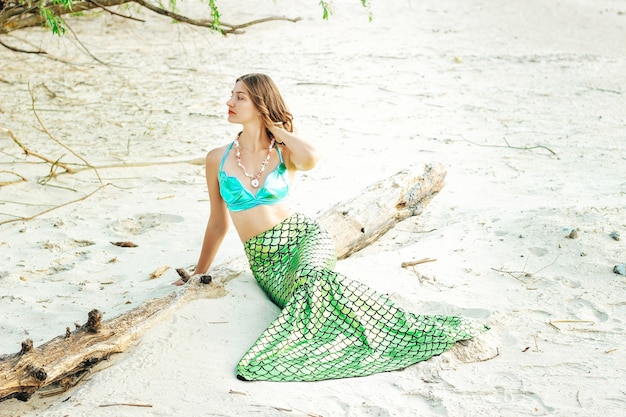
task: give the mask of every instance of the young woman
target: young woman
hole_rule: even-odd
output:
[[[237,365],[237,377],[242,380],[307,381],[368,375],[374,373],[399,369],[447,351],[456,341],[468,339],[484,330],[459,317],[416,315],[396,307],[392,301],[359,282],[351,280],[333,271],[336,260],[333,244],[328,234],[314,221],[301,214],[292,212],[288,203],[289,190],[296,171],[313,169],[319,157],[314,145],[293,133],[292,118],[273,80],[262,74],[248,74],[237,79],[228,103],[228,122],[242,125],[243,129],[233,142],[209,152],[206,159],[206,177],[210,199],[211,210],[199,259],[194,274],[206,274],[227,231],[230,217],[242,241],[253,275],[270,299],[282,309],[280,315],[263,333]]]

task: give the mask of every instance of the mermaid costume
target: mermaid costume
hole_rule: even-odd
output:
[[[361,376],[401,369],[445,352],[457,341],[469,339],[487,329],[461,317],[437,315],[418,315],[399,308],[389,298],[358,282],[333,271],[336,260],[334,245],[328,233],[315,221],[297,212],[274,227],[246,241],[244,247],[254,277],[271,300],[282,309],[279,315],[260,336],[237,365],[237,377],[242,380],[289,381],[312,381]],[[243,187],[237,178],[226,175],[220,165],[220,191],[230,210],[241,210],[261,204],[272,204],[282,201],[287,197],[289,184],[280,149],[276,148],[280,158],[280,165],[266,177],[265,183],[256,196]]]

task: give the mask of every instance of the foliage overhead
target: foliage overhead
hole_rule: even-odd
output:
[[[62,16],[69,13],[78,12],[95,8],[101,8],[112,13],[107,7],[134,2],[155,12],[172,17],[175,20],[207,27],[223,33],[225,28],[231,27],[229,33],[237,33],[238,28],[250,25],[225,25],[221,20],[221,13],[218,4],[218,0],[200,0],[208,6],[210,14],[210,20],[196,21],[176,13],[177,0],[167,0],[168,5],[164,6],[162,0],[156,0],[154,4],[147,0],[0,0],[0,35],[15,30],[25,27],[43,25],[49,28],[52,33],[59,36],[64,35],[68,26]],[[322,10],[322,16],[326,21],[333,13],[333,1],[318,0]],[[372,17],[370,0],[359,0],[362,6],[368,10],[370,22]],[[251,24],[277,19],[266,18],[250,23]]]

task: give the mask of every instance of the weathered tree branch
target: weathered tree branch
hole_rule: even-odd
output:
[[[5,5],[4,9],[0,10],[0,34],[4,34],[24,28],[40,26],[45,23],[45,18],[41,14],[39,10],[39,5],[40,1],[28,2],[24,4],[14,1],[7,1]],[[133,0],[99,0],[97,5],[89,1],[78,1],[73,3],[71,10],[66,8],[61,4],[54,4],[51,2],[46,2],[46,6],[54,15],[61,16],[70,13],[85,11],[100,7],[110,7],[131,2]]]
[[[132,0],[136,3],[158,14],[170,17],[175,20],[192,25],[214,29],[216,24],[215,20],[206,19],[199,20],[190,18],[153,5],[152,3],[144,0]],[[280,20],[294,22],[301,20],[300,18],[290,18],[279,16],[273,16],[241,24],[230,24],[220,21],[218,29],[225,34],[237,34],[242,33],[240,29],[256,24],[272,21]]]
[[[71,10],[60,4],[55,4],[48,0],[42,0],[31,3],[21,4],[15,1],[6,1],[3,9],[0,9],[0,35],[28,27],[42,26],[45,22],[45,18],[41,15],[38,5],[43,2],[47,8],[56,16],[62,16],[67,14],[90,10],[96,8],[100,8],[112,14],[135,20],[141,20],[114,12],[109,9],[111,7],[133,2],[156,13],[170,17],[175,20],[192,25],[216,29],[225,34],[236,34],[243,33],[241,29],[254,25],[271,21],[283,21],[296,22],[302,19],[298,17],[292,18],[280,16],[272,16],[240,24],[230,24],[222,21],[218,23],[210,19],[194,19],[159,7],[145,0],[80,0],[73,3]],[[0,45],[7,46],[1,42]]]
[[[224,285],[247,269],[247,260],[243,256],[210,269],[214,280],[206,285],[194,278],[183,287],[167,296],[152,300],[118,317],[102,322],[99,310],[90,311],[87,323],[72,332],[68,327],[64,334],[36,348],[32,346],[32,341],[24,341],[20,353],[0,357],[0,401],[15,398],[26,402],[38,389],[54,384],[61,384],[69,378],[83,373],[102,360],[131,346],[149,327],[165,318],[178,307],[194,299],[219,297],[226,293]],[[329,231],[335,242],[338,258],[344,258],[372,243],[397,223],[411,216],[418,215],[443,186],[446,173],[442,165],[417,165],[408,168],[367,188],[354,198],[338,204],[318,216],[318,221]]]
[[[337,253],[339,258],[347,257],[375,241],[395,225],[409,217],[419,215],[432,198],[443,188],[446,172],[445,168],[440,164],[421,167],[411,167],[399,172],[387,179],[375,183],[364,190],[355,198],[338,204],[327,211],[319,218],[320,223],[332,236],[336,244]]]
[[[132,16],[124,15],[120,13],[118,13],[110,9],[105,6],[100,2],[96,2],[95,0],[85,0],[93,4],[110,14],[113,15],[127,19],[136,21],[141,22],[145,22],[145,20],[136,18]]]

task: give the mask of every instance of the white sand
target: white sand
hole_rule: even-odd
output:
[[[115,357],[80,385],[59,396],[21,403],[13,399],[0,404],[0,416],[540,416],[617,416],[626,408],[625,277],[611,272],[615,264],[626,262],[626,3],[619,0],[532,0],[501,2],[470,0],[377,1],[372,24],[356,0],[336,1],[337,14],[325,23],[316,1],[245,1],[220,3],[224,22],[240,22],[272,14],[304,17],[299,23],[275,22],[249,28],[244,35],[223,37],[141,11],[145,24],[100,14],[68,20],[81,41],[104,65],[87,56],[70,34],[60,40],[39,29],[14,33],[46,49],[58,61],[0,49],[0,127],[11,130],[30,150],[68,163],[80,161],[41,132],[31,109],[28,85],[32,86],[39,115],[54,136],[95,166],[117,163],[157,163],[149,167],[98,170],[106,187],[90,197],[37,218],[0,226],[0,353],[16,353],[22,340],[32,338],[37,346],[86,320],[86,312],[98,307],[108,319],[172,290],[176,267],[191,267],[196,260],[209,208],[201,166],[186,163],[167,165],[158,162],[201,159],[209,148],[228,142],[237,130],[225,120],[225,102],[236,76],[252,71],[270,73],[285,95],[301,133],[317,143],[325,155],[317,168],[300,176],[293,203],[311,216],[412,163],[442,162],[448,170],[446,185],[421,215],[403,222],[375,244],[337,265],[340,271],[388,294],[414,312],[456,314],[486,321],[493,329],[477,341],[404,370],[362,378],[312,383],[245,383],[234,378],[235,364],[278,311],[259,290],[249,271],[228,283],[226,297],[189,302],[146,333],[135,347]],[[26,157],[3,130],[0,134],[0,181],[14,180],[17,172],[29,181],[0,188],[0,222],[81,198],[101,186],[93,171],[61,176],[44,186],[37,183],[51,168],[33,157]],[[216,264],[242,253],[234,230],[230,230]],[[428,257],[438,261],[401,269],[401,262]],[[200,17],[202,8],[187,1],[182,10]],[[173,268],[157,279],[149,279],[149,274],[163,265]],[[131,240],[140,246],[120,249],[109,242]],[[150,409],[128,406],[99,407],[111,403],[151,404]],[[618,242],[608,235],[615,230],[623,236]],[[565,238],[575,228],[578,238]]]

